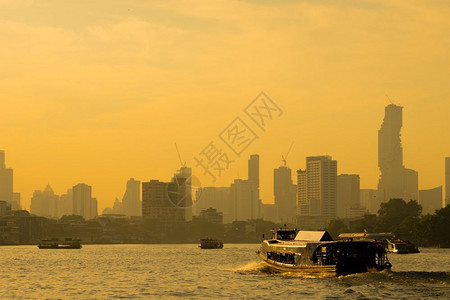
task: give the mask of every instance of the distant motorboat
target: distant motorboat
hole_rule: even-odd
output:
[[[392,233],[369,233],[365,231],[361,233],[343,233],[339,235],[339,238],[344,239],[350,239],[355,240],[362,239],[383,242],[388,253],[401,254],[420,253],[419,248],[409,241],[401,239],[397,237]]]
[[[65,239],[61,241],[57,238],[54,238],[50,239],[45,239],[41,240],[38,244],[38,248],[41,249],[78,249],[82,248],[81,241],[80,239],[66,238]]]
[[[393,238],[387,240],[387,251],[391,253],[401,254],[420,253],[419,249],[412,243],[408,241],[399,239],[400,238]]]
[[[200,243],[199,247],[202,249],[222,249],[223,247],[223,242],[219,240],[217,240],[210,238],[200,239]]]

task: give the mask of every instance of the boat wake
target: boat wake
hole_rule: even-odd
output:
[[[279,276],[293,277],[304,278],[317,278],[330,277],[330,275],[328,274],[312,273],[290,272],[278,270],[271,268],[266,262],[260,261],[262,262],[250,262],[242,266],[226,270],[228,271],[241,274],[273,274]]]
[[[247,273],[255,274],[256,273],[265,272],[265,269],[269,269],[267,265],[263,262],[250,262],[242,266],[240,266],[235,268],[227,269],[227,271],[238,273],[246,274]]]

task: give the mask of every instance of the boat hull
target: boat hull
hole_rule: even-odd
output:
[[[82,247],[81,245],[75,246],[68,245],[64,245],[52,246],[38,245],[38,248],[41,249],[81,249]]]
[[[307,275],[328,276],[332,277],[337,275],[336,269],[336,265],[296,265],[296,266],[288,264],[281,263],[270,259],[265,258],[259,251],[256,255],[264,261],[264,262],[271,270],[279,272],[292,272]]]

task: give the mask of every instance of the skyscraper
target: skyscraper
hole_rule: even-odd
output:
[[[259,198],[259,155],[255,154],[250,156],[248,163],[248,180],[236,179],[234,181],[230,187],[230,197],[233,214],[233,220],[248,221],[246,220],[259,218],[261,214],[261,202]]]
[[[403,164],[403,150],[401,144],[401,136],[400,132],[402,127],[402,107],[394,104],[391,104],[385,107],[385,116],[378,134],[378,163],[381,174],[379,179],[377,197],[380,203],[388,201],[393,198],[401,198],[406,201],[413,200],[418,200],[418,175],[416,171],[410,169],[406,169]]]
[[[292,183],[292,178],[291,169],[285,166],[282,166],[274,170],[274,202],[277,207],[278,215],[277,220],[284,222],[295,220],[297,207],[296,199],[297,189],[296,185]]]
[[[128,216],[141,216],[142,211],[141,210],[140,189],[141,183],[133,178],[128,180],[126,190],[122,200],[122,205],[123,213]]]
[[[5,201],[9,203],[10,204],[12,204],[13,200],[13,170],[9,168],[6,168],[5,159],[5,152],[2,150],[0,150],[0,201]]]
[[[300,216],[316,216],[321,217],[325,220],[330,220],[337,217],[337,160],[332,160],[331,156],[314,156],[306,158],[306,171],[301,170],[297,171],[298,177],[298,199],[300,202],[298,203]]]
[[[94,198],[92,198],[92,187],[86,184],[81,183],[76,185],[72,188],[73,198],[73,212],[74,214],[82,216],[87,220],[95,218],[97,215],[97,200]]]
[[[354,217],[358,216],[358,213],[363,215],[365,210],[361,207],[360,200],[360,179],[359,175],[353,174],[342,174],[337,177],[337,215],[339,218]]]
[[[188,221],[192,220],[192,169],[187,167],[182,166],[175,174],[172,179],[172,182],[177,185],[177,193],[179,193],[177,200],[178,201],[175,205],[183,209],[185,213],[185,220]]]
[[[445,207],[450,204],[450,157],[446,157],[445,160],[445,198],[443,202],[443,207]]]
[[[254,154],[252,155],[251,155],[249,160],[248,161],[248,181],[252,183],[255,187],[255,188],[259,189],[259,156],[258,154]]]

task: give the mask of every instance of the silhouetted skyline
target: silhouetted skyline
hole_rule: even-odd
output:
[[[2,47],[0,130],[1,148],[8,153],[8,167],[15,169],[15,190],[22,192],[23,207],[28,208],[34,190],[44,188],[49,182],[57,195],[65,193],[68,187],[83,181],[94,187],[100,210],[122,197],[124,183],[131,177],[144,181],[155,177],[167,182],[179,163],[173,143],[177,141],[184,160],[194,169],[193,157],[263,90],[283,109],[283,116],[264,131],[254,131],[259,136],[242,155],[257,153],[261,156],[260,173],[261,199],[266,203],[273,202],[272,173],[293,139],[297,142],[289,157],[288,166],[293,170],[303,165],[305,156],[329,154],[339,161],[342,173],[360,175],[362,188],[377,188],[377,131],[383,116],[383,107],[391,101],[404,107],[405,124],[402,134],[404,164],[421,173],[419,189],[431,188],[443,183],[442,158],[448,156],[450,125],[448,119],[450,87],[444,79],[449,77],[448,17],[445,3],[430,1],[417,3],[380,1],[373,5],[362,2],[323,3],[299,1],[273,3],[265,1],[202,2],[203,9],[182,2],[173,5],[151,2],[113,2],[101,0],[89,5],[83,2],[47,1],[3,1],[0,5],[0,40]],[[214,185],[225,186],[245,173],[247,159],[238,159]],[[207,177],[198,176],[204,186],[210,185]]]

